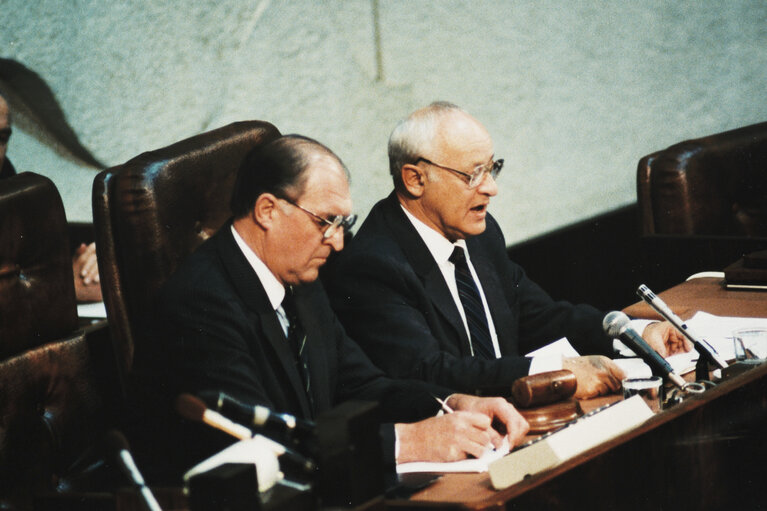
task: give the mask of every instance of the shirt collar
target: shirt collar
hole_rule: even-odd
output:
[[[266,293],[272,307],[275,311],[280,306],[285,296],[285,288],[277,279],[271,271],[265,264],[246,243],[232,225],[231,230],[235,241],[255,272],[261,283]]]
[[[464,239],[457,240],[455,243],[452,243],[440,233],[427,225],[411,213],[400,203],[400,206],[426,245],[433,257],[440,265],[447,262],[453,251],[456,246],[462,247],[465,251],[467,260],[469,257],[466,247],[466,243]]]

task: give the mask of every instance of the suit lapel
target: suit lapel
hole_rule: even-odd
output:
[[[233,283],[243,301],[251,312],[257,315],[259,324],[253,327],[259,329],[276,354],[282,369],[290,382],[292,389],[305,417],[311,417],[312,415],[300,375],[297,370],[294,356],[277,317],[276,313],[272,308],[262,284],[235,241],[230,230],[231,224],[227,224],[216,236],[217,247],[225,268],[229,273]]]
[[[435,307],[461,340],[460,349],[466,355],[471,354],[470,343],[460,315],[449,289],[437,264],[427,246],[403,211],[394,192],[387,198],[383,211],[387,218],[385,223],[393,230],[394,239],[398,240],[411,266],[422,281],[427,295]]]

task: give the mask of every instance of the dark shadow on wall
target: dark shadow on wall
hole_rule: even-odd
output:
[[[53,92],[42,77],[15,60],[0,58],[0,92],[8,103],[13,123],[36,138],[42,143],[52,148],[62,156],[79,164],[101,169],[106,167],[81,144],[77,135],[69,124]]]
[[[643,278],[636,205],[631,205],[553,231],[509,247],[508,252],[511,259],[523,267],[531,279],[537,283],[555,299],[579,303],[588,303],[603,310],[620,309],[636,301],[635,292]]]

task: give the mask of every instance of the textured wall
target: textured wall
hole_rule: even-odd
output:
[[[108,166],[120,163],[139,153],[239,119],[263,119],[274,123],[283,133],[300,132],[328,144],[346,161],[353,174],[352,191],[357,210],[364,216],[375,201],[389,192],[385,148],[389,132],[399,117],[438,98],[461,104],[486,124],[495,140],[497,155],[507,159],[492,209],[511,243],[634,201],[636,163],[642,155],[681,140],[767,120],[767,1],[734,0],[729,2],[538,0],[510,1],[379,1],[383,80],[378,80],[371,0],[289,1],[200,0],[196,2],[72,0],[0,0],[0,56],[21,62],[47,80],[81,142]],[[78,166],[19,129],[10,142],[9,155],[19,170],[32,170],[51,176],[60,188],[70,220],[90,220],[90,189],[94,170]]]

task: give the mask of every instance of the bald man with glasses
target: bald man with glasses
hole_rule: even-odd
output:
[[[401,378],[417,378],[471,393],[509,395],[512,381],[528,374],[564,368],[574,372],[578,381],[576,397],[589,397],[619,390],[624,372],[607,357],[613,354],[613,342],[602,330],[603,313],[590,306],[556,302],[527,277],[521,268],[508,259],[503,234],[488,210],[492,198],[499,192],[496,183],[504,161],[495,157],[492,139],[485,128],[467,112],[449,103],[435,103],[412,114],[396,126],[389,139],[390,172],[394,182],[394,192],[374,206],[352,241],[329,269],[325,280],[332,304],[348,333],[388,375]],[[635,326],[662,355],[689,349],[689,344],[667,323]],[[565,358],[527,358],[523,354],[566,336],[579,352],[588,356]]]

